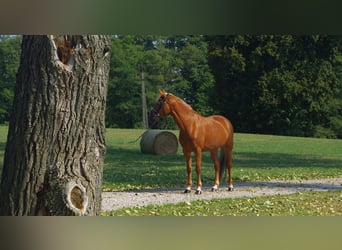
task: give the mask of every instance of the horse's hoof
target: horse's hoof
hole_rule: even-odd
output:
[[[234,191],[234,188],[233,187],[229,187],[228,190],[229,191]]]
[[[184,193],[190,193],[192,191],[190,189],[186,189],[185,191],[184,189]]]
[[[213,187],[212,186],[211,191],[214,192],[218,191],[218,188]]]
[[[195,194],[198,195],[202,194],[202,191],[200,190],[196,190]]]

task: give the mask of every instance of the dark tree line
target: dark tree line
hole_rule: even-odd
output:
[[[218,36],[112,36],[112,49],[110,74],[107,100],[106,127],[142,128],[141,73],[144,72],[148,108],[152,106],[158,94],[158,89],[163,88],[181,97],[203,115],[218,113],[229,117],[232,121],[236,131],[258,133],[336,138],[342,138],[342,112],[341,37],[321,35],[305,35],[301,36],[283,35],[240,35]],[[7,37],[1,36],[0,41],[0,123],[7,122],[12,100],[15,70],[18,65],[20,50],[20,37]],[[160,126],[173,129],[173,120],[166,120]]]
[[[230,117],[239,131],[288,135],[331,137],[342,137],[341,130],[342,121],[341,112],[341,65],[339,47],[340,38],[329,36],[265,36],[242,36],[208,37],[209,51],[209,63],[216,80],[215,88],[217,100],[212,103],[213,107],[221,113]]]

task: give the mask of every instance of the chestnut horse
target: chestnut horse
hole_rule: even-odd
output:
[[[162,118],[168,115],[172,116],[180,130],[179,137],[180,144],[182,145],[184,155],[186,160],[187,172],[187,186],[184,193],[188,193],[191,192],[192,180],[192,162],[191,153],[194,152],[196,157],[196,162],[197,184],[196,194],[201,194],[202,183],[201,176],[202,152],[205,151],[209,151],[214,164],[215,172],[215,178],[214,185],[211,190],[215,191],[217,190],[224,171],[224,164],[228,170],[228,191],[233,191],[233,185],[231,172],[232,166],[233,132],[233,127],[230,121],[222,116],[216,115],[204,117],[192,109],[189,105],[179,98],[160,89],[160,96],[157,102],[149,113],[149,124],[154,124]],[[218,149],[221,148],[221,153],[222,159],[218,160]]]

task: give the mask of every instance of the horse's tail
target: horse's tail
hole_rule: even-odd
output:
[[[227,162],[225,161],[227,161],[225,152],[224,147],[221,147],[220,150],[220,158],[219,156],[220,167],[219,178],[220,182],[224,182],[222,181],[227,177],[227,173],[226,169],[227,171],[226,165],[227,167]]]

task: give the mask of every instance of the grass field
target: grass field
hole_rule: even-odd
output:
[[[235,133],[235,146],[233,156],[233,180],[238,181],[311,179],[337,177],[342,177],[342,140],[320,139],[250,134],[243,134]],[[139,141],[133,142],[145,131],[137,129],[107,129],[106,133],[107,143],[107,151],[104,168],[103,190],[120,190],[143,189],[163,187],[184,187],[186,178],[185,162],[179,146],[177,155],[165,156],[149,155],[140,153],[140,146]],[[212,185],[214,177],[214,172],[212,163],[208,153],[203,153],[202,177],[203,185]],[[2,167],[7,131],[7,126],[0,126],[0,167]],[[178,131],[174,131],[178,135]]]
[[[168,204],[159,206],[155,205],[151,205],[143,207],[139,207],[127,208],[109,212],[101,213],[105,216],[313,216],[342,215],[342,191],[317,192],[311,191],[287,195],[279,195],[250,198],[219,199],[205,200],[199,200],[192,202],[184,202],[177,204]]]
[[[312,179],[335,177],[342,177],[342,140],[320,139],[236,133],[233,157],[233,180],[238,181]],[[171,204],[160,206],[137,207],[102,213],[103,216],[152,215],[175,215],[179,216],[204,215],[235,215],[239,216],[250,215],[268,216],[273,215],[342,215],[342,191],[330,191],[328,192],[306,192],[282,196],[278,195],[252,198],[245,198],[214,200],[207,201],[201,200],[189,203]],[[165,156],[149,155],[140,153],[140,147],[139,140],[135,141],[144,131],[136,129],[107,129],[106,133],[107,143],[107,152],[104,165],[103,189],[107,191],[112,190],[123,190],[176,187],[184,187],[186,178],[185,162],[179,146],[177,155]],[[209,153],[203,153],[202,179],[204,185],[212,185],[214,177],[214,172]],[[2,165],[7,135],[7,126],[0,126],[0,169]]]
[[[319,139],[265,135],[243,134],[236,133],[233,165],[233,179],[237,181],[268,180],[274,179],[283,180],[325,178],[342,176],[342,140]],[[172,156],[145,155],[140,153],[139,141],[131,143],[142,134],[144,130],[111,129],[107,129],[107,153],[104,170],[104,189],[109,190],[120,190],[163,187],[185,187],[186,176],[185,163],[180,146],[177,154]],[[212,163],[208,153],[203,153],[203,185],[211,185],[214,178],[214,172]]]

